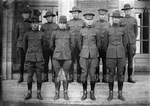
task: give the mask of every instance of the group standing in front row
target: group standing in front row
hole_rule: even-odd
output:
[[[77,82],[82,83],[83,91],[83,95],[80,100],[85,100],[87,97],[87,82],[88,74],[90,77],[90,88],[91,86],[90,96],[91,100],[96,100],[95,93],[94,91],[96,82],[100,82],[99,67],[99,62],[102,57],[102,66],[103,73],[102,78],[102,82],[107,83],[108,81],[109,91],[109,95],[107,99],[109,101],[113,100],[114,77],[117,68],[118,92],[118,99],[124,101],[125,99],[122,93],[124,79],[126,67],[126,57],[128,60],[128,82],[134,83],[136,82],[132,79],[133,67],[133,59],[135,54],[136,48],[137,26],[137,22],[135,18],[130,16],[132,7],[128,4],[125,4],[123,9],[125,13],[125,17],[121,17],[119,10],[114,11],[111,17],[113,22],[112,25],[105,20],[105,14],[109,11],[105,9],[98,9],[100,19],[94,22],[93,21],[94,14],[90,12],[84,14],[85,20],[79,19],[79,13],[83,12],[76,6],[72,8],[69,12],[73,14],[73,18],[67,22],[66,16],[60,16],[58,25],[52,21],[55,15],[49,10],[44,17],[47,21],[47,23],[43,24],[40,31],[38,30],[39,22],[39,18],[34,16],[33,16],[30,21],[28,16],[31,11],[29,10],[24,10],[23,14],[24,22],[17,23],[16,29],[17,43],[17,48],[21,61],[20,72],[20,76],[19,83],[23,82],[24,62],[27,68],[28,74],[27,84],[28,88],[28,93],[24,100],[29,100],[32,96],[32,88],[33,78],[34,72],[36,72],[37,82],[37,99],[42,100],[41,92],[42,82],[48,82],[48,70],[49,58],[51,58],[52,66],[52,80],[55,84],[55,93],[54,100],[59,99],[60,95],[60,91],[61,81],[63,81],[64,97],[65,100],[69,100],[68,93],[68,88],[69,82],[73,82],[74,78],[74,63],[77,62]],[[42,72],[44,69],[44,77],[42,80]],[[106,76],[108,72],[108,79]]]

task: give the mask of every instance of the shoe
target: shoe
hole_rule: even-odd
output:
[[[32,95],[31,93],[28,93],[26,97],[25,96],[25,100],[27,100],[31,99]]]

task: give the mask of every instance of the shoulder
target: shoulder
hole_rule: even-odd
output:
[[[55,30],[59,28],[58,24],[57,24],[53,22],[51,25],[53,30],[54,28]]]
[[[45,29],[44,28],[48,27],[47,23],[43,24],[42,23],[41,28]]]

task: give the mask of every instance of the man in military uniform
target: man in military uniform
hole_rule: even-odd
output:
[[[88,73],[90,76],[90,84],[91,86],[90,97],[92,100],[96,100],[94,93],[96,77],[95,71],[96,73],[96,68],[98,65],[98,59],[99,55],[98,48],[99,48],[101,43],[99,37],[100,36],[97,29],[92,25],[93,23],[93,17],[96,16],[92,13],[87,13],[83,15],[85,17],[85,21],[86,25],[85,28],[84,28],[80,30],[80,34],[78,39],[79,41],[78,46],[81,51],[80,54],[80,64],[82,69],[81,76],[81,80],[83,88],[83,95],[81,99],[81,100],[85,100],[87,97],[87,81]]]
[[[100,58],[102,58],[102,66],[103,64],[102,69],[103,75],[102,82],[107,83],[107,79],[106,76],[107,72],[106,63],[106,54],[103,48],[103,41],[104,33],[105,29],[109,28],[111,25],[110,23],[106,21],[106,13],[109,11],[105,9],[98,9],[99,15],[99,20],[95,21],[94,24],[95,28],[96,28],[100,31],[100,35],[102,39],[101,46],[100,50],[99,51],[100,56],[99,61],[100,63]],[[96,82],[100,82],[99,73],[99,64],[98,67],[96,69]]]
[[[26,32],[30,30],[31,26],[30,27],[29,19],[31,11],[32,10],[26,9],[24,9],[22,13],[23,21],[24,22],[19,22],[16,24],[15,33],[17,41],[17,51],[20,61],[20,65],[19,69],[20,73],[20,77],[18,81],[18,83],[24,82],[23,81],[24,67],[25,57],[25,53],[23,49],[23,37]]]
[[[113,12],[113,22],[112,26],[105,31],[104,40],[104,47],[106,51],[106,63],[109,73],[108,83],[109,87],[109,94],[108,101],[111,101],[113,99],[113,95],[114,79],[115,73],[117,67],[117,71],[118,87],[118,98],[123,101],[125,100],[125,99],[122,94],[123,84],[124,80],[124,76],[123,73],[125,68],[126,62],[126,52],[127,40],[127,36],[124,27],[120,27],[120,18],[121,18],[119,10],[117,10]]]
[[[41,77],[42,71],[44,67],[44,61],[43,52],[45,49],[45,41],[44,34],[43,32],[38,30],[39,23],[40,21],[39,22],[39,17],[35,17],[35,16],[31,18],[31,24],[32,30],[26,33],[25,34],[23,40],[23,47],[26,54],[25,61],[26,61],[26,65],[28,73],[27,86],[28,84],[28,93],[25,99],[26,100],[30,99],[32,96],[32,78],[35,70],[36,73],[37,81],[37,97],[40,101],[41,100],[43,99],[41,95],[41,91],[42,81]]]
[[[75,43],[76,46],[77,44],[76,39],[79,34],[79,31],[84,27],[85,23],[82,19],[79,18],[79,13],[83,12],[76,6],[75,6],[68,12],[72,13],[73,19],[69,20],[68,22],[68,26],[70,31],[75,38],[76,45]],[[74,78],[74,64],[76,60],[77,62],[77,82],[80,83],[81,81],[81,68],[79,62],[79,54],[80,52],[78,48],[77,49],[77,45],[72,53],[72,63],[70,69],[70,82],[73,82]]]
[[[136,53],[136,40],[138,32],[137,25],[137,20],[129,14],[131,14],[131,9],[132,9],[130,5],[131,4],[125,4],[123,9],[121,10],[124,10],[125,14],[125,16],[121,21],[121,25],[126,29],[129,41],[129,45],[127,46],[128,58],[128,82],[132,83],[136,83],[135,82],[132,78],[133,70],[133,60],[134,56]]]
[[[49,44],[51,35],[53,31],[58,29],[58,25],[57,24],[53,22],[53,17],[56,15],[54,14],[50,11],[47,11],[46,15],[43,17],[46,18],[47,22],[48,23],[43,24],[41,27],[41,32],[42,30],[45,34],[44,33],[46,40],[47,48],[49,48]],[[44,80],[43,78],[42,82],[47,82],[48,80],[48,69],[49,60],[50,56],[52,61],[52,54],[53,54],[51,50],[49,49],[47,49],[44,53],[45,64],[44,65]],[[54,75],[53,66],[52,69],[52,80],[54,83]]]
[[[54,50],[52,63],[53,63],[54,68],[55,72],[55,92],[56,90],[54,100],[55,100],[59,99],[60,89],[61,81],[63,81],[64,94],[64,98],[65,100],[69,100],[68,93],[68,87],[69,73],[69,69],[72,61],[71,58],[71,52],[74,47],[74,41],[73,37],[69,31],[68,32],[67,25],[67,20],[66,16],[61,16],[59,20],[59,30],[53,32],[52,37],[51,35],[50,45],[50,49],[53,50]]]

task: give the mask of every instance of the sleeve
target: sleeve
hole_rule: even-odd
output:
[[[135,37],[137,38],[138,33],[138,29],[137,20],[135,18],[135,24],[134,29]]]
[[[40,30],[40,31],[44,32],[44,29],[42,24]]]
[[[50,39],[49,45],[49,49],[52,51],[54,51],[55,47],[55,31],[53,31],[53,32]]]
[[[19,24],[17,22],[15,29],[15,35],[17,41],[19,37]]]
[[[43,51],[47,50],[48,49],[47,46],[46,42],[46,38],[43,32],[42,39],[42,47]]]
[[[104,34],[104,38],[103,47],[105,51],[105,53],[108,47],[109,40],[108,35],[108,30],[105,30]]]
[[[72,52],[75,47],[75,38],[74,37],[70,32],[69,36],[70,34],[70,39],[71,43],[70,48]]]
[[[80,51],[81,51],[82,47],[82,33],[80,32],[77,38],[77,46]]]
[[[124,28],[123,39],[123,43],[125,50],[126,56],[127,54],[127,46],[129,42],[128,39],[127,32]]]
[[[28,33],[29,32],[25,33],[23,40],[23,49],[25,52],[26,53],[27,52],[28,42]]]
[[[102,38],[100,34],[100,31],[97,30],[96,34],[97,36],[96,35],[97,39],[96,38],[97,41],[96,42],[98,50],[101,48],[102,40],[101,42]]]

